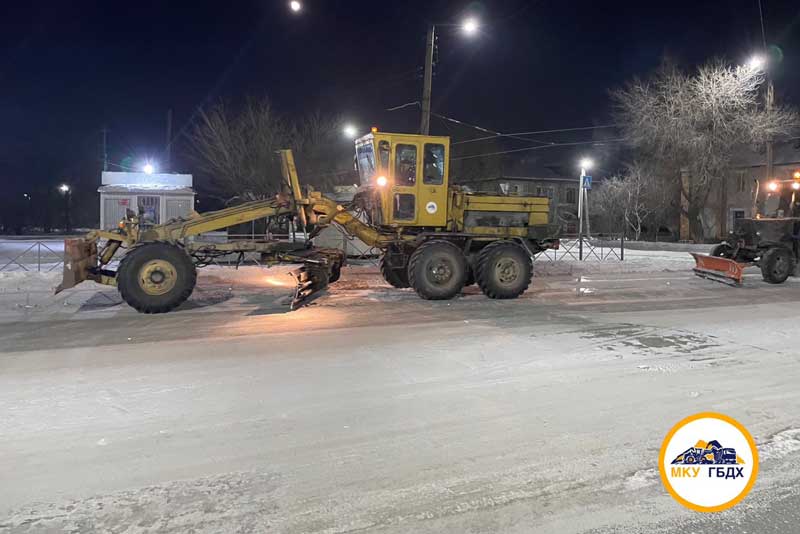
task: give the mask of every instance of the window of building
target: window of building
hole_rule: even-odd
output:
[[[536,186],[536,196],[542,197],[546,197],[551,200],[553,199],[554,195],[554,188],[545,186]]]
[[[443,185],[445,158],[444,151],[444,145],[440,144],[430,144],[426,143],[424,150],[424,166],[423,183],[427,185]]]
[[[398,144],[396,148],[395,177],[395,184],[399,186],[414,186],[416,182],[417,152],[417,147],[414,145]]]
[[[569,204],[577,204],[577,188],[573,187],[567,187],[565,191],[565,202]]]
[[[739,172],[737,178],[737,192],[742,193],[746,192],[747,186],[747,180],[746,180],[744,172]]]

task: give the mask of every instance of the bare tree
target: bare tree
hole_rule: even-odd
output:
[[[702,211],[712,189],[720,183],[735,151],[743,146],[759,146],[769,139],[788,137],[800,124],[797,112],[781,106],[766,111],[760,104],[759,88],[764,82],[763,72],[749,68],[732,67],[720,61],[713,61],[701,67],[693,74],[686,74],[671,63],[665,63],[650,79],[633,81],[624,88],[612,93],[618,121],[628,142],[636,151],[638,160],[645,160],[649,168],[684,169],[690,173],[688,183],[681,186],[688,203],[685,213],[689,220],[692,237],[696,242],[705,240]],[[682,184],[680,171],[667,178]]]
[[[220,103],[200,113],[200,120],[189,135],[194,149],[194,158],[200,171],[208,175],[221,196],[253,199],[272,195],[281,189],[281,172],[276,153],[281,148],[293,148],[304,182],[320,187],[331,186],[340,177],[352,171],[352,151],[345,150],[341,142],[339,118],[316,112],[294,121],[278,116],[267,98],[255,99],[249,98],[239,111]]]

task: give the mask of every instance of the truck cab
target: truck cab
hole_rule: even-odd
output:
[[[356,164],[362,189],[372,191],[375,201],[373,218],[383,225],[394,227],[421,227],[433,229],[444,229],[447,224],[447,213],[450,147],[449,137],[386,133],[373,129],[370,133],[356,140]]]

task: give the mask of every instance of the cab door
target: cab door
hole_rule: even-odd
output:
[[[418,188],[421,165],[420,156],[420,143],[412,140],[399,140],[393,143],[392,151],[393,155],[391,200],[392,208],[392,224],[416,226],[419,212],[418,199]]]
[[[420,141],[421,155],[421,181],[418,181],[418,225],[429,227],[442,227],[446,226],[447,208],[447,166],[449,158],[447,145],[442,141],[435,139]]]

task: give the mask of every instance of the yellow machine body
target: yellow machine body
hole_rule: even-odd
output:
[[[450,184],[450,137],[387,133],[374,131],[356,140],[356,159],[362,188],[374,188],[380,201],[380,214],[376,218],[380,225],[395,228],[402,232],[417,229],[424,229],[432,231],[459,232],[495,237],[542,237],[549,232],[549,198],[542,197],[470,193]]]

